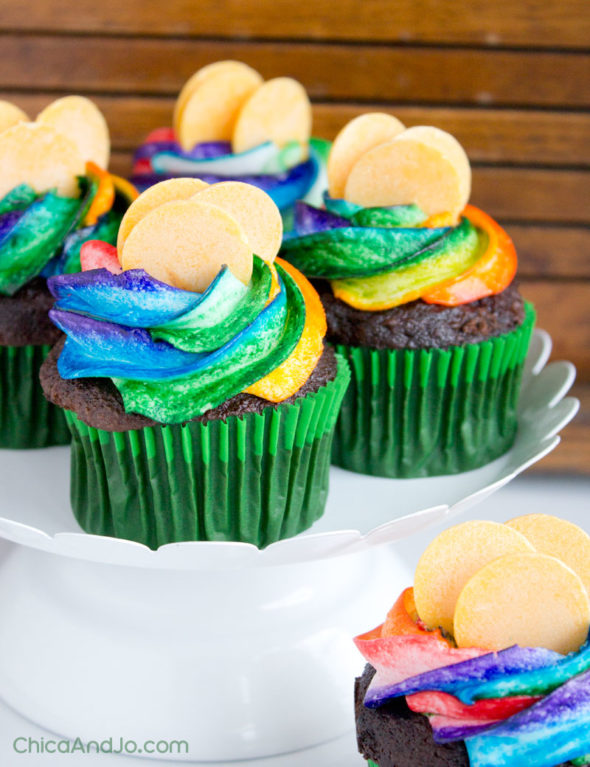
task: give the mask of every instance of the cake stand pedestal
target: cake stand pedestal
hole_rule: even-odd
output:
[[[351,637],[380,621],[393,595],[412,579],[388,547],[322,561],[266,568],[235,569],[224,572],[157,570],[94,563],[15,546],[0,566],[0,692],[7,703],[53,732],[86,742],[123,739],[140,745],[150,741],[186,741],[188,753],[170,754],[167,758],[207,761],[255,758],[306,748],[343,735],[351,706],[351,681],[360,665]]]
[[[351,680],[362,665],[351,638],[381,621],[396,594],[413,580],[391,545],[478,503],[553,449],[559,442],[558,432],[573,418],[580,403],[566,396],[576,373],[569,363],[546,364],[552,346],[548,335],[537,331],[527,359],[516,444],[505,456],[480,469],[455,476],[417,480],[386,480],[332,469],[330,497],[325,515],[306,533],[259,550],[249,544],[201,542],[171,544],[152,551],[137,543],[84,534],[75,522],[68,503],[68,448],[39,451],[3,451],[0,463],[0,537],[21,545],[7,548],[0,560],[0,697],[21,714],[58,735],[88,741],[121,740],[136,744],[135,755],[158,758],[158,742],[187,742],[166,759],[209,762],[259,758],[308,748],[341,736],[351,718]]]

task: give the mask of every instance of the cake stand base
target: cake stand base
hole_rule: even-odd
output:
[[[188,752],[166,755],[167,760],[218,761],[258,758],[302,749],[342,736],[352,708],[351,680],[362,665],[351,638],[381,621],[394,595],[413,579],[389,547],[317,562],[215,572],[157,570],[101,564],[59,556],[22,547],[11,547],[0,563],[0,693],[6,702],[24,716],[57,734],[84,742],[110,739],[136,742],[187,741]]]

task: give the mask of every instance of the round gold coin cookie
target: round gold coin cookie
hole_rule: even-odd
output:
[[[107,123],[102,113],[92,101],[82,96],[71,95],[56,100],[47,106],[37,117],[37,123],[48,125],[71,140],[77,147],[83,160],[93,162],[103,169],[108,167],[110,156],[110,138]]]
[[[85,174],[85,163],[76,146],[71,140],[50,126],[36,123],[20,122],[0,134],[0,167],[2,171],[0,178],[0,197],[4,196],[13,188],[24,183],[29,184],[38,194],[56,188],[58,195],[76,197],[80,194],[76,177]]]
[[[126,240],[135,225],[153,210],[165,203],[176,200],[185,200],[190,198],[200,191],[208,186],[204,181],[196,178],[175,178],[160,182],[150,187],[145,191],[132,203],[123,216],[119,229],[117,240],[117,248],[120,256]]]
[[[239,153],[269,141],[281,147],[291,141],[297,141],[307,147],[311,134],[312,118],[311,105],[305,89],[298,81],[287,77],[280,77],[266,81],[255,90],[241,108],[233,131],[232,146],[234,152]]]
[[[268,194],[256,187],[239,181],[228,181],[213,184],[198,192],[193,199],[217,205],[227,211],[240,225],[253,252],[261,258],[269,263],[273,262],[281,246],[283,229],[282,217],[279,210]]]
[[[29,118],[25,112],[13,103],[4,100],[0,100],[0,133],[18,123],[23,122],[28,122]]]
[[[455,526],[445,531],[432,541],[421,556],[416,569],[414,583],[414,592],[416,607],[421,620],[430,628],[435,629],[439,627],[452,634],[457,599],[467,581],[482,567],[497,557],[517,552],[534,551],[534,547],[523,535],[500,523],[484,521],[470,521]]]
[[[348,201],[367,207],[416,204],[429,216],[444,213],[450,213],[453,220],[457,220],[468,201],[471,187],[471,173],[468,159],[456,139],[443,131],[427,126],[417,126],[401,133],[393,139],[370,150],[360,157],[351,170],[346,183],[345,197]]]
[[[261,84],[262,78],[256,71],[245,65],[240,66],[220,67],[194,83],[192,92],[188,96],[178,117],[177,137],[183,148],[189,150],[199,143],[208,141],[231,140],[235,124],[241,109],[251,95]]]
[[[330,196],[334,198],[343,198],[345,190],[346,182],[352,168],[359,158],[369,150],[395,137],[405,130],[404,124],[393,116],[386,113],[373,112],[361,115],[347,123],[336,136],[331,148],[327,164],[328,183]]]
[[[252,251],[240,226],[227,212],[218,206],[194,200],[177,200],[162,204],[151,212],[135,225],[125,242],[120,256],[123,269],[143,269],[155,278],[172,286],[191,291],[204,292],[223,266],[227,266],[236,277],[246,284],[250,281],[253,265]]]
[[[548,514],[529,514],[513,519],[505,524],[524,535],[539,552],[553,556],[561,560],[579,575],[587,590],[590,595],[590,535],[572,522]]]
[[[590,598],[579,576],[557,558],[536,552],[521,552],[500,557],[489,563],[472,576],[461,591],[457,601],[454,619],[454,637],[459,647],[480,647],[492,650],[501,650],[514,645],[525,647],[542,647],[565,654],[578,650],[587,638],[590,622]]]
[[[178,135],[181,120],[184,109],[190,98],[199,86],[207,79],[221,72],[234,72],[239,73],[243,72],[254,73],[258,78],[259,84],[264,81],[257,71],[242,62],[233,60],[223,60],[206,65],[193,74],[186,82],[182,88],[175,104],[173,116],[173,128]]]

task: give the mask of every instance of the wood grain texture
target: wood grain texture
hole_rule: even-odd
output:
[[[407,125],[433,124],[452,133],[461,141],[473,162],[590,167],[590,114],[569,112],[502,110],[401,106],[360,105],[315,103],[314,108],[314,135],[331,139],[349,120],[369,110],[386,111],[398,117]],[[170,124],[175,99],[138,96],[106,96],[87,93],[103,111],[109,124],[114,147],[118,149],[134,149],[154,127]],[[59,94],[53,93],[10,91],[0,89],[0,96],[16,103],[33,117]]]
[[[563,359],[572,361],[578,369],[578,377],[581,382],[590,382],[590,313],[587,309],[590,305],[590,281],[574,280],[520,280],[521,291],[526,298],[534,303],[537,313],[537,326],[550,332],[554,342],[553,359]]]
[[[451,4],[434,0],[344,0],[316,0],[312,3],[287,0],[169,0],[163,5],[161,0],[101,0],[79,0],[73,5],[70,0],[31,0],[3,0],[0,21],[2,29],[85,32],[112,34],[118,33],[199,37],[207,36],[245,38],[352,40],[372,40],[386,42],[415,42],[498,46],[587,47],[590,36],[590,21],[586,0],[562,0],[558,2],[543,0],[496,0],[454,0]]]
[[[537,304],[539,323],[554,336],[556,356],[574,360],[590,407],[590,149],[590,17],[587,0],[456,0],[451,4],[436,0],[314,0],[313,4],[282,0],[203,0],[168,0],[164,7],[159,0],[92,0],[29,0],[3,0],[0,15],[0,97],[12,100],[33,116],[58,95],[77,91],[93,96],[109,122],[113,143],[113,169],[124,175],[130,172],[132,151],[154,127],[170,124],[175,97],[184,81],[200,66],[224,58],[240,58],[258,69],[266,78],[288,74],[302,80],[314,102],[314,135],[331,138],[352,118],[368,110],[390,111],[407,125],[434,124],[454,134],[466,148],[474,166],[472,200],[501,221],[511,233],[519,253],[519,273],[524,293]],[[570,427],[567,440],[578,447],[590,434],[590,422]],[[589,471],[567,446],[567,459],[547,459],[546,464]],[[566,455],[561,447],[554,456]]]
[[[576,384],[570,394],[580,400],[580,410],[575,418],[561,433],[561,442],[556,449],[530,470],[536,473],[586,474],[590,473],[590,384]]]
[[[519,263],[519,274],[526,277],[567,278],[590,278],[590,228],[576,227],[560,227],[506,224],[506,227],[514,242],[518,253]]]
[[[373,105],[323,104],[314,104],[314,126],[317,134],[331,139],[345,123],[364,112],[375,109],[392,113],[408,125],[432,124],[454,134],[466,149],[472,161],[542,165],[566,165],[579,167],[590,164],[590,114],[562,111],[520,110],[513,109],[505,110],[462,108],[430,108],[400,105],[386,107]]]
[[[550,170],[531,168],[486,167],[473,169],[472,202],[490,212],[494,217],[508,221],[563,222],[586,224],[590,223],[590,210],[585,201],[590,200],[590,171]]]
[[[38,89],[62,88],[65,81],[71,90],[176,95],[193,72],[212,61],[234,59],[245,61],[267,78],[288,74],[300,80],[314,99],[418,103],[586,107],[590,106],[590,54],[440,48],[390,47],[367,45],[287,43],[247,43],[240,41],[167,40],[33,35],[16,36],[0,34],[0,87],[30,87],[33,82]],[[536,72],[536,87],[531,89],[528,71]],[[30,62],[26,68],[22,67],[23,58]]]
[[[582,201],[590,199],[590,171],[563,171],[529,168],[473,167],[473,189],[471,201],[504,222],[552,222],[586,226],[590,224],[590,208]],[[124,175],[129,174],[131,169],[131,152],[115,151],[112,156],[111,165],[114,172]]]

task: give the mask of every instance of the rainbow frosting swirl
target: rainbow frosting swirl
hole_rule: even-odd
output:
[[[309,145],[309,157],[304,158],[301,145],[297,142],[292,142],[281,149],[270,141],[242,153],[232,153],[230,142],[218,141],[199,143],[189,151],[184,151],[178,142],[172,129],[158,129],[148,136],[145,141],[135,152],[132,182],[142,191],[160,181],[181,176],[186,177],[197,177],[209,184],[229,180],[236,180],[251,184],[263,190],[270,196],[281,211],[286,211],[302,198],[320,204],[322,191],[326,188],[325,163],[329,147],[328,142],[312,138]]]
[[[271,265],[254,255],[254,269],[249,285],[244,285],[224,266],[204,293],[182,290],[158,281],[139,268],[114,275],[104,268],[73,275],[56,276],[49,280],[49,286],[57,301],[50,317],[68,336],[57,366],[62,378],[110,377],[121,394],[126,411],[138,413],[161,423],[179,423],[195,418],[245,390],[264,396],[265,387],[259,384],[279,375],[284,365],[295,362],[299,372],[304,374],[295,391],[302,386],[318,360],[313,355],[300,365],[296,358],[311,331],[321,347],[324,331],[309,327],[315,307],[311,312],[304,278],[288,265]],[[284,391],[275,401],[287,398],[293,391]]]
[[[76,198],[62,197],[50,190],[39,195],[27,184],[18,185],[0,200],[0,294],[11,296],[34,277],[80,271],[80,248],[89,239],[100,238],[112,243],[116,241],[117,233],[122,216],[130,201],[126,181],[117,187],[110,175],[89,164],[86,176],[79,178],[80,196]],[[111,194],[105,193],[105,187],[110,187]]]
[[[411,710],[427,715],[437,744],[464,740],[472,767],[550,767],[570,761],[577,765],[590,764],[590,638],[578,651],[565,656],[546,649],[515,646],[496,652],[475,648],[455,648],[437,634],[382,636],[380,627],[354,640],[365,658],[376,670],[365,698],[365,706],[376,708],[404,695]]]
[[[330,280],[334,295],[355,308],[370,311],[384,310],[421,298],[427,302],[454,305],[500,292],[512,281],[516,268],[516,257],[510,239],[494,221],[477,209],[469,205],[457,225],[445,225],[445,216],[429,217],[416,205],[364,208],[341,199],[334,199],[325,195],[325,209],[317,208],[303,202],[296,204],[294,230],[286,235],[281,252],[283,257],[311,278]]]

